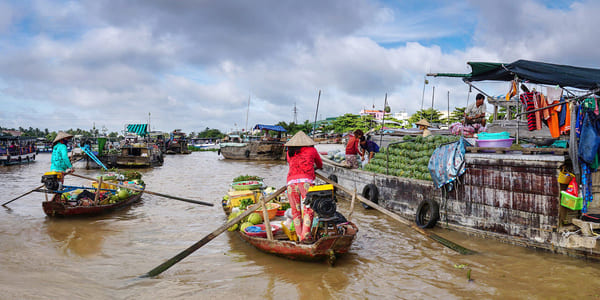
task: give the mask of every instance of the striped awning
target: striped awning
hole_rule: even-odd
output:
[[[134,133],[141,136],[144,136],[148,133],[147,128],[148,125],[146,124],[131,124],[127,125],[127,132]]]

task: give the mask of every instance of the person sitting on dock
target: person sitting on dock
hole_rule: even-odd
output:
[[[67,146],[68,140],[74,136],[61,131],[57,135],[53,142],[53,148],[51,160],[51,171],[64,172],[73,172],[73,168],[69,159]]]
[[[315,169],[321,169],[323,165],[319,154],[314,147],[315,142],[302,131],[298,131],[285,145],[287,148],[287,160],[289,167],[287,178],[287,198],[289,199],[295,230],[300,242],[305,243],[309,243],[313,242],[311,234],[311,230],[314,214],[313,210],[309,206],[305,206],[302,213],[302,206],[310,186],[314,185],[315,175]]]
[[[476,124],[478,123],[485,127],[486,121],[485,117],[486,111],[486,106],[484,101],[485,99],[484,94],[478,93],[476,97],[476,102],[469,105],[465,110],[464,116],[465,118],[465,125]]]
[[[353,133],[354,135],[349,138],[346,148],[345,155],[346,166],[350,168],[358,168],[359,166],[357,158],[357,155],[364,155],[363,151],[360,149],[359,144],[360,138],[364,136],[364,132],[360,129],[356,129]]]

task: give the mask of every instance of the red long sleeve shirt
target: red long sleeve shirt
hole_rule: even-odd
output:
[[[287,156],[287,160],[289,167],[287,179],[288,182],[295,179],[306,179],[315,180],[315,169],[322,169],[322,161],[318,152],[314,147],[302,147],[297,154],[290,158],[288,152]]]

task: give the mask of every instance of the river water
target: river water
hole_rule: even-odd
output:
[[[193,244],[227,221],[219,205],[233,177],[248,174],[264,177],[267,184],[278,188],[284,185],[287,168],[283,162],[248,162],[224,160],[214,152],[196,152],[189,155],[167,156],[162,167],[140,170],[149,191],[191,198],[214,203],[213,208],[144,194],[141,202],[123,210],[88,219],[52,219],[45,216],[41,207],[45,194],[32,193],[8,205],[10,209],[0,208],[0,299],[323,299],[579,299],[600,298],[600,264],[477,238],[437,228],[436,233],[479,253],[467,256],[461,255],[417,233],[408,227],[375,211],[357,206],[352,216],[360,230],[350,252],[338,259],[334,268],[322,263],[299,262],[264,254],[244,242],[234,233],[226,232],[155,278],[137,278]],[[3,203],[39,185],[42,173],[49,169],[50,154],[39,154],[35,163],[20,166],[0,167],[0,199]],[[349,210],[349,202],[339,201],[338,210],[346,215]],[[78,174],[95,177],[100,171],[77,169]],[[74,185],[86,183],[81,179],[68,176],[66,184]]]

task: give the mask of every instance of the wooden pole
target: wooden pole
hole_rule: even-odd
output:
[[[466,248],[455,243],[451,241],[441,237],[433,233],[426,231],[396,214],[361,196],[362,195],[357,195],[358,200],[381,212],[401,223],[408,226],[427,237],[428,237],[436,241],[449,248],[462,254],[473,254],[477,252]],[[317,172],[316,171],[316,176],[320,179],[324,181],[333,185],[339,189],[349,194],[353,193],[348,189],[331,180],[325,176]]]
[[[271,228],[269,216],[265,200],[262,196],[261,198],[261,202],[263,209],[263,216],[265,227],[265,232],[266,230],[268,240],[273,240],[273,234]]]
[[[146,193],[176,200],[209,206],[213,206],[213,204],[211,203],[200,201],[183,198],[164,194],[149,191],[145,189],[140,189],[133,187],[111,182],[110,184],[113,185],[125,188],[132,190]],[[93,181],[98,182],[98,179],[93,178],[80,175],[72,173],[68,173],[64,175],[73,175],[73,176]]]
[[[16,200],[33,192],[45,186],[43,185],[41,185],[15,198],[2,204],[2,206],[5,206],[10,203]]]
[[[350,221],[351,221],[351,217],[354,210],[355,200],[356,200],[357,192],[356,188],[354,188],[354,191],[352,195],[350,207],[350,212],[349,212],[347,220]]]
[[[98,185],[98,189],[97,187],[96,192],[94,200],[94,205],[96,205],[98,204],[98,200],[99,196],[102,186],[103,181],[103,177],[100,177],[100,179]]]
[[[227,222],[206,236],[196,243],[160,265],[140,277],[144,278],[157,276],[172,266],[191,254],[195,251],[209,242],[225,231],[230,227],[237,223],[250,214],[262,206],[259,204],[254,204],[241,214],[235,218]],[[284,185],[264,200],[265,203],[272,200],[288,188]]]

